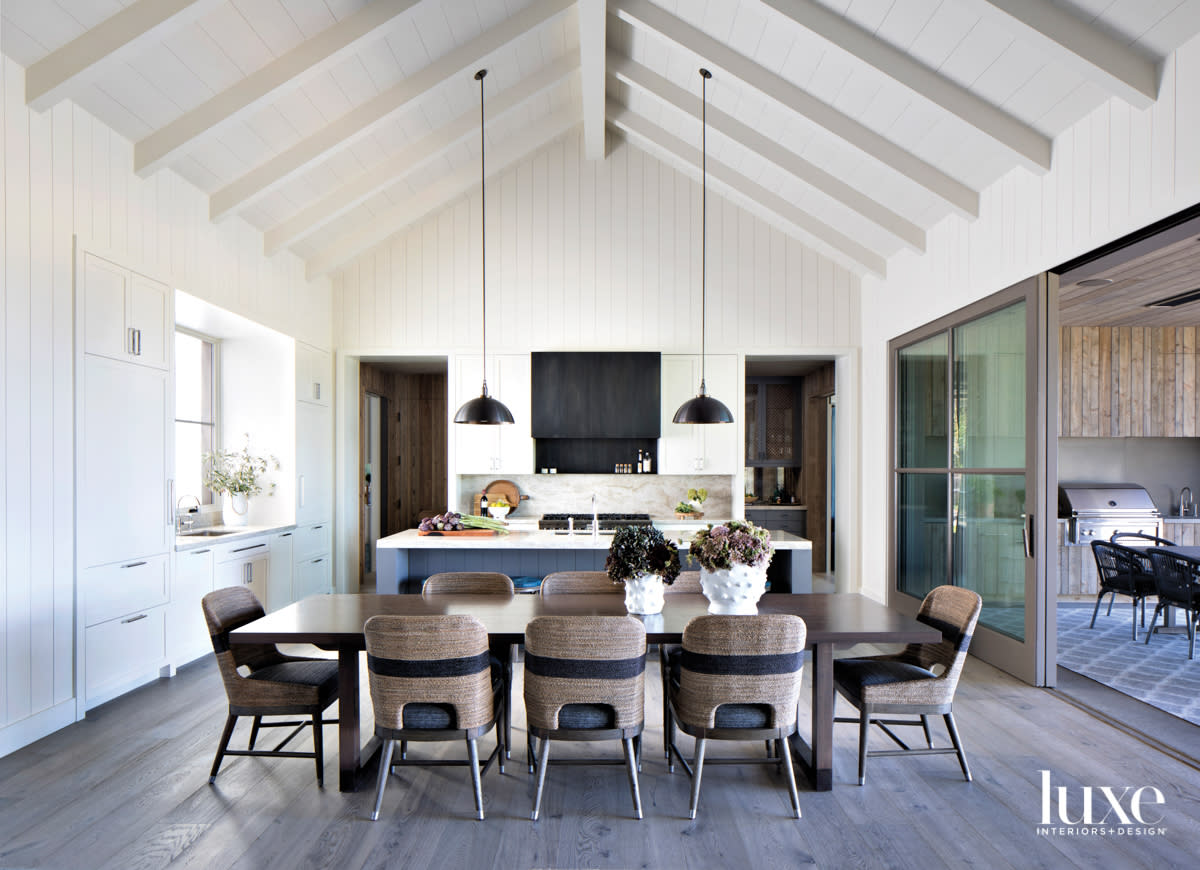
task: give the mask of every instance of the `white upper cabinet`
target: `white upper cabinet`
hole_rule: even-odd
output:
[[[488,357],[488,394],[506,404],[514,418],[514,423],[502,425],[452,425],[457,474],[485,474],[489,473],[532,474],[534,469],[534,447],[531,431],[530,355],[526,354],[499,354]],[[476,354],[457,358],[455,395],[451,413],[468,400],[479,396],[482,383],[481,357]]]
[[[296,395],[297,401],[329,406],[331,401],[332,359],[330,352],[296,341]]]
[[[701,361],[698,355],[663,354],[662,359],[662,380],[661,403],[662,425],[658,451],[658,474],[736,474],[740,459],[737,422],[730,424],[699,425],[672,423],[673,416],[681,404],[698,393],[701,376]],[[733,355],[707,355],[705,370],[708,394],[720,400],[732,409],[739,409],[737,383],[737,357]]]
[[[168,368],[170,357],[168,339],[172,332],[170,290],[166,285],[119,266],[85,251],[82,266],[84,323],[84,349],[88,353],[162,369]]]
[[[298,526],[332,520],[333,486],[333,443],[332,412],[330,408],[304,402],[296,402],[296,502],[295,521]]]

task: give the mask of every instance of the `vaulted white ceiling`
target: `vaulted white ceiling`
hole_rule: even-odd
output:
[[[709,183],[797,238],[859,273],[885,274],[888,259],[902,249],[924,250],[926,230],[948,214],[977,215],[980,191],[1010,171],[1047,172],[1054,159],[1054,137],[1108,99],[1145,110],[1157,97],[1164,58],[1200,30],[1199,0],[588,0],[2,0],[0,50],[27,68],[27,102],[39,112],[70,98],[135,143],[134,169],[144,177],[169,167],[207,193],[214,222],[236,213],[263,231],[265,254],[289,248],[307,262],[310,276],[328,273],[478,186],[479,99],[474,70],[487,67],[487,169],[498,173],[579,124],[588,158],[604,160],[606,137],[621,136],[688,173],[698,174],[701,111],[699,66],[710,68],[708,154]]]

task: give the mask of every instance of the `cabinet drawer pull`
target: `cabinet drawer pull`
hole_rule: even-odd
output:
[[[121,620],[121,624],[127,624],[131,623],[147,618],[148,614],[144,613],[131,617]]]
[[[191,555],[200,555],[209,553],[212,551],[209,549],[203,549],[201,550],[193,551]]]
[[[319,563],[323,561],[323,558],[317,558],[313,560],[313,564],[315,564]]]
[[[234,549],[233,552],[238,553],[265,547],[265,544],[259,543],[261,544],[252,545],[245,547]]]
[[[313,527],[313,531],[318,531],[323,529],[323,525],[318,525]]]
[[[137,562],[126,564],[121,567],[124,569],[133,568],[143,566],[148,563],[145,561],[137,561]]]
[[[292,536],[293,533],[289,532],[287,533],[283,533],[278,536],[280,537],[288,537]]]

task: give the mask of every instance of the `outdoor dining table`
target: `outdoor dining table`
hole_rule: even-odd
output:
[[[493,644],[523,643],[526,624],[539,615],[624,615],[624,596],[609,594],[583,594],[498,596],[454,594],[427,596],[407,594],[336,594],[308,597],[231,631],[230,643],[309,643],[326,650],[337,650],[339,667],[339,790],[352,791],[371,776],[368,769],[380,746],[373,736],[364,748],[360,734],[359,653],[365,649],[363,624],[374,615],[470,614],[484,623]],[[811,733],[808,741],[798,734],[792,737],[793,756],[815,791],[832,790],[834,701],[833,654],[835,646],[859,643],[901,643],[938,641],[940,631],[860,594],[765,594],[758,603],[758,612],[792,614],[803,618],[807,626],[807,645],[812,653]],[[708,601],[700,594],[670,594],[662,614],[644,617],[648,643],[678,643],[689,620],[707,613]]]

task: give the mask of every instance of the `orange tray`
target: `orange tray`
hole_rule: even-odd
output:
[[[463,536],[494,536],[498,533],[492,530],[484,529],[464,529],[455,531],[424,531],[418,530],[418,536],[448,536],[452,537]]]

